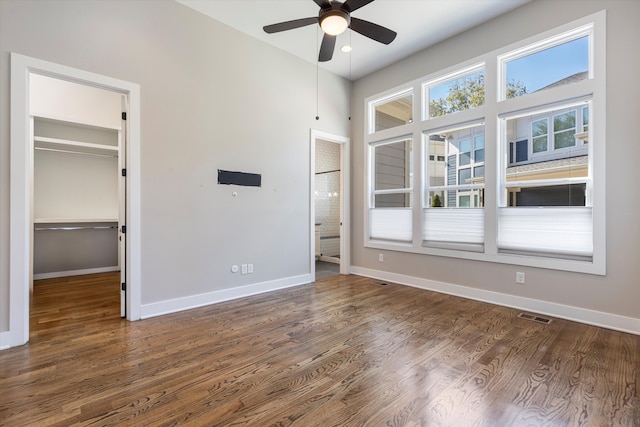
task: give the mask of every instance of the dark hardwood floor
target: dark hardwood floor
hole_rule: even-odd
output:
[[[547,325],[517,318],[516,310],[355,276],[333,276],[307,285],[132,323],[119,318],[117,273],[41,281],[35,284],[30,343],[0,352],[0,424],[8,426],[169,426],[173,425],[236,426],[640,426],[640,337],[558,319]]]

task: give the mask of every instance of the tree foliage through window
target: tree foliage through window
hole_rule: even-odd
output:
[[[453,82],[448,90],[447,97],[430,101],[430,113],[431,117],[441,116],[468,109],[484,105],[485,99],[485,80],[484,73],[478,73],[460,80]],[[507,98],[511,98],[522,95],[527,93],[527,89],[521,81],[512,81],[507,82]]]

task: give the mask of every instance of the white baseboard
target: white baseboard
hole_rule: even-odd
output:
[[[7,349],[11,347],[10,335],[10,331],[6,331],[4,332],[0,332],[0,351],[3,350]]]
[[[340,259],[335,257],[324,256],[320,256],[318,261],[322,261],[331,263],[340,264]]]
[[[33,276],[33,280],[37,280],[54,278],[74,276],[80,275],[95,274],[99,273],[119,271],[121,267],[117,266],[110,267],[105,267],[86,269],[78,270],[74,270],[54,272],[34,274]]]
[[[313,282],[315,278],[310,274],[303,275],[248,285],[240,287],[216,291],[208,293],[196,295],[141,305],[141,318],[144,319],[204,306],[254,295],[277,290],[296,286]]]
[[[453,284],[441,282],[410,276],[360,267],[351,266],[351,273],[363,276],[452,295],[541,314],[629,333],[640,336],[640,319],[571,306],[511,295]]]

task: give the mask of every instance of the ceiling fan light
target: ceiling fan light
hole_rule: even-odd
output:
[[[320,25],[323,31],[327,34],[334,36],[338,35],[345,31],[348,27],[350,23],[349,15],[341,10],[334,10],[322,16],[320,21]]]

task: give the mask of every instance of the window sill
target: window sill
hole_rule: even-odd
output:
[[[400,242],[373,240],[369,240],[364,243],[365,248],[378,249],[432,256],[439,256],[459,259],[501,264],[524,266],[579,273],[598,275],[606,275],[606,266],[604,262],[605,257],[604,250],[596,251],[592,260],[555,258],[534,253],[509,253],[501,252],[489,253],[487,248],[483,251],[464,249],[466,250],[431,246],[419,246],[404,242]]]

